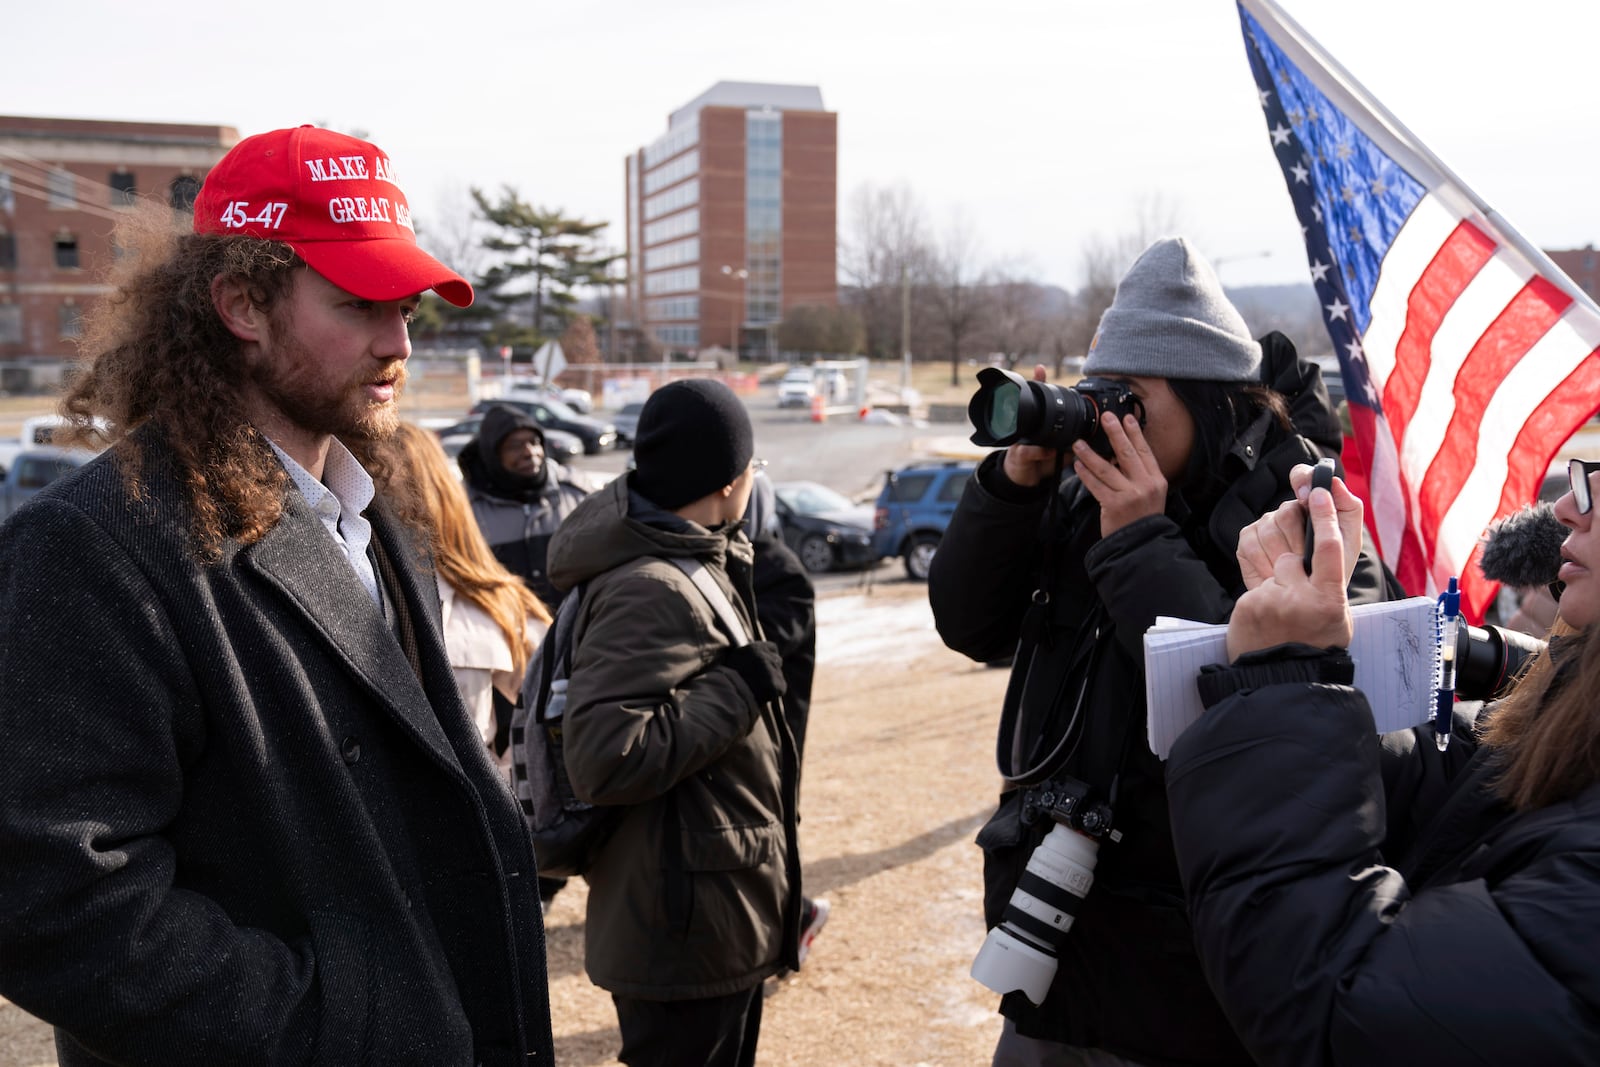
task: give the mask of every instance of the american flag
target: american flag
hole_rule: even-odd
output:
[[[1490,522],[1533,500],[1555,452],[1600,405],[1600,310],[1557,267],[1476,197],[1270,0],[1239,0],[1242,30],[1271,140],[1304,233],[1312,279],[1343,373],[1352,427],[1344,458],[1349,485],[1366,501],[1366,522],[1382,557],[1412,595],[1433,595],[1459,574],[1464,614],[1480,622],[1496,588],[1475,566],[1480,537]]]

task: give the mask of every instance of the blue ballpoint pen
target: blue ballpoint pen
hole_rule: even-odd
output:
[[[1457,639],[1460,621],[1458,579],[1453,575],[1449,580],[1447,590],[1439,596],[1440,623],[1439,644],[1439,670],[1436,711],[1433,725],[1436,737],[1436,746],[1441,752],[1446,750],[1450,740],[1453,711],[1456,670]]]

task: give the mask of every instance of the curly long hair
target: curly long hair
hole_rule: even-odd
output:
[[[498,626],[513,654],[513,670],[518,677],[524,672],[533,648],[526,636],[526,621],[529,617],[548,624],[552,617],[545,604],[495,558],[474,517],[468,498],[434,434],[412,423],[402,422],[393,437],[373,443],[375,478],[400,521],[423,536],[433,553],[438,575],[458,593],[485,611]]]
[[[225,327],[212,302],[212,283],[219,275],[243,279],[256,306],[268,311],[289,293],[302,260],[285,244],[245,237],[197,235],[174,226],[169,210],[135,213],[118,226],[115,240],[123,253],[112,269],[113,294],[98,304],[86,318],[82,368],[60,405],[70,424],[68,439],[90,440],[96,415],[110,423],[110,442],[122,462],[129,491],[135,500],[145,500],[144,457],[134,432],[147,425],[158,431],[174,453],[192,512],[191,532],[199,557],[215,561],[227,537],[249,545],[270,530],[280,517],[287,476],[263,436],[246,420],[241,396],[245,377],[241,342]]]

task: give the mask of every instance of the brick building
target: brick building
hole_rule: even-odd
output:
[[[670,116],[667,133],[625,159],[629,294],[636,321],[665,348],[694,351],[715,344],[748,354],[773,352],[775,327],[787,311],[801,305],[837,306],[837,115],[824,110],[819,88],[721,81]]]
[[[1582,249],[1564,250],[1545,250],[1547,256],[1587,294],[1600,301],[1600,252],[1591,244]]]
[[[58,383],[66,361],[72,358],[84,311],[107,290],[102,277],[115,254],[110,232],[120,216],[141,200],[153,199],[188,213],[205,174],[240,137],[232,127],[0,116],[0,392],[47,388]]]

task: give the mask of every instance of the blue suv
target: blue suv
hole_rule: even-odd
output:
[[[879,559],[897,556],[902,557],[908,578],[917,581],[926,581],[933,556],[975,466],[971,461],[929,461],[910,465],[888,473],[885,483],[877,499],[874,520],[874,549]]]

